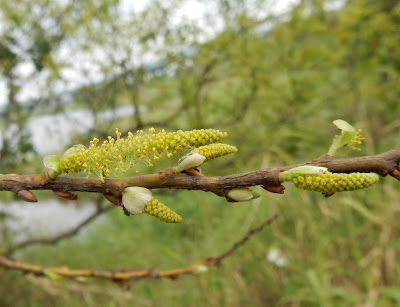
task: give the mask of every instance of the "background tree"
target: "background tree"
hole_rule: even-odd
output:
[[[74,137],[70,142],[87,144],[91,138],[108,136],[116,126],[123,132],[153,126],[171,131],[211,127],[229,132],[229,142],[240,148],[235,157],[213,162],[203,170],[212,176],[308,161],[326,152],[334,130],[329,123],[335,118],[342,118],[362,128],[367,139],[362,153],[371,155],[399,147],[399,32],[400,6],[394,1],[348,1],[335,9],[329,9],[330,1],[301,1],[280,17],[272,14],[267,1],[207,1],[209,23],[217,28],[211,36],[208,28],[187,20],[175,25],[174,21],[185,1],[173,2],[152,1],[142,12],[127,10],[116,1],[76,1],[60,2],[36,0],[1,3],[2,25],[0,47],[0,73],[6,90],[2,96],[5,103],[2,120],[1,172],[35,173],[41,170],[41,157],[33,155],[26,123],[33,116],[45,112],[65,112],[72,109],[88,108],[95,119],[94,127],[83,135]],[[173,284],[168,280],[137,284],[132,292],[124,292],[104,284],[90,283],[78,286],[62,281],[57,285],[35,277],[21,278],[20,274],[9,271],[2,272],[0,293],[5,305],[44,304],[124,304],[133,299],[138,305],[159,304],[191,304],[196,300],[212,306],[243,304],[274,305],[390,305],[399,303],[397,280],[398,271],[398,189],[394,181],[386,180],[372,189],[324,199],[319,195],[289,188],[283,196],[268,194],[250,204],[226,204],[224,199],[200,192],[164,192],[159,194],[163,202],[172,204],[185,218],[178,229],[146,218],[127,218],[115,210],[108,210],[105,218],[93,221],[82,234],[52,246],[34,246],[15,252],[21,260],[55,266],[63,263],[71,267],[95,267],[107,270],[143,266],[166,268],[183,266],[226,249],[227,234],[235,234],[239,238],[252,226],[279,212],[282,217],[219,268],[197,278],[185,277]],[[100,112],[130,104],[140,111],[107,123],[101,117]],[[10,232],[7,212],[3,208],[2,248],[15,245],[15,238],[6,234]],[[285,266],[267,259],[273,251],[280,251]],[[59,88],[73,92],[66,104],[62,101]],[[106,204],[94,197],[98,212],[104,211]],[[39,91],[24,95],[32,83]],[[80,194],[80,199],[92,199],[90,195]],[[51,197],[44,191],[38,198]],[[11,196],[2,192],[4,201]]]

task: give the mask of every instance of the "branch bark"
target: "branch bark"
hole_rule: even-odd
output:
[[[23,190],[42,190],[65,191],[76,191],[109,194],[120,197],[122,192],[126,187],[133,186],[139,186],[151,189],[166,188],[194,190],[200,190],[214,193],[220,196],[225,196],[230,189],[243,186],[254,186],[258,185],[267,186],[280,186],[279,177],[279,172],[303,165],[312,165],[326,167],[332,172],[340,173],[363,172],[374,172],[386,177],[387,173],[400,180],[400,170],[399,166],[400,158],[400,149],[396,149],[381,154],[368,156],[345,158],[335,158],[325,155],[311,161],[299,164],[289,166],[269,168],[243,173],[217,177],[197,176],[187,176],[175,173],[172,168],[168,168],[157,173],[153,174],[122,178],[109,178],[103,183],[97,178],[71,177],[60,176],[53,180],[49,178],[46,172],[36,175],[22,175],[14,174],[0,175],[0,191],[11,191],[17,194]]]

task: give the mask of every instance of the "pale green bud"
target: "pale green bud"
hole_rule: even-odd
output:
[[[175,168],[174,166],[174,171],[177,173],[179,173],[185,170],[197,167],[201,165],[206,159],[207,158],[202,155],[197,153],[194,153],[183,157],[179,162],[179,163]]]
[[[137,215],[139,215],[143,213],[145,207],[152,198],[152,194],[151,191],[146,188],[142,187],[128,187],[123,190],[122,197],[122,202],[125,208],[131,213]]]
[[[247,187],[237,187],[239,188],[234,188],[229,191],[226,196],[230,198],[235,201],[247,201],[260,197],[260,194],[257,193],[252,191],[253,190]]]
[[[200,265],[198,266],[197,266],[193,273],[196,274],[200,274],[207,273],[208,271],[208,267],[204,265]]]

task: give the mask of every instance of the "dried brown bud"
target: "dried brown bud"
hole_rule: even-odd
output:
[[[33,193],[27,190],[21,190],[17,192],[17,196],[19,197],[23,200],[27,202],[37,202],[37,199]]]
[[[62,191],[57,191],[53,190],[54,193],[60,197],[61,197],[68,200],[77,200],[78,198],[79,197],[75,194],[70,192]]]
[[[270,192],[279,194],[283,194],[285,189],[286,188],[282,185],[277,185],[279,186],[273,185],[263,185],[262,188]]]
[[[206,176],[200,172],[201,171],[196,168],[192,168],[190,169],[185,170],[181,173],[184,173],[189,176]]]
[[[111,194],[103,194],[105,198],[111,202],[112,203],[118,206],[121,204],[122,200],[122,199]]]

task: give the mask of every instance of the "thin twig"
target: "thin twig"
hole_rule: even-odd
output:
[[[143,268],[131,270],[126,270],[115,272],[106,272],[96,271],[92,269],[80,270],[72,270],[65,266],[59,267],[47,267],[20,262],[2,254],[0,257],[0,266],[6,269],[17,270],[27,273],[31,273],[40,276],[66,277],[68,278],[75,279],[85,277],[91,277],[111,280],[119,284],[124,287],[128,287],[127,283],[168,277],[173,280],[184,274],[192,274],[198,272],[200,267],[210,267],[219,265],[226,258],[233,254],[236,250],[244,245],[250,238],[252,236],[259,232],[266,226],[271,224],[277,219],[278,215],[276,215],[262,223],[258,226],[250,229],[240,240],[234,243],[230,249],[218,256],[211,256],[206,258],[187,267],[160,271],[156,269],[147,268]]]
[[[246,235],[242,237],[239,241],[235,242],[231,248],[215,258],[215,261],[218,265],[224,259],[229,256],[233,253],[240,247],[244,245],[253,235],[263,230],[264,227],[271,224],[273,222],[280,216],[276,214],[276,215],[265,221],[258,226],[250,229],[246,234]]]

